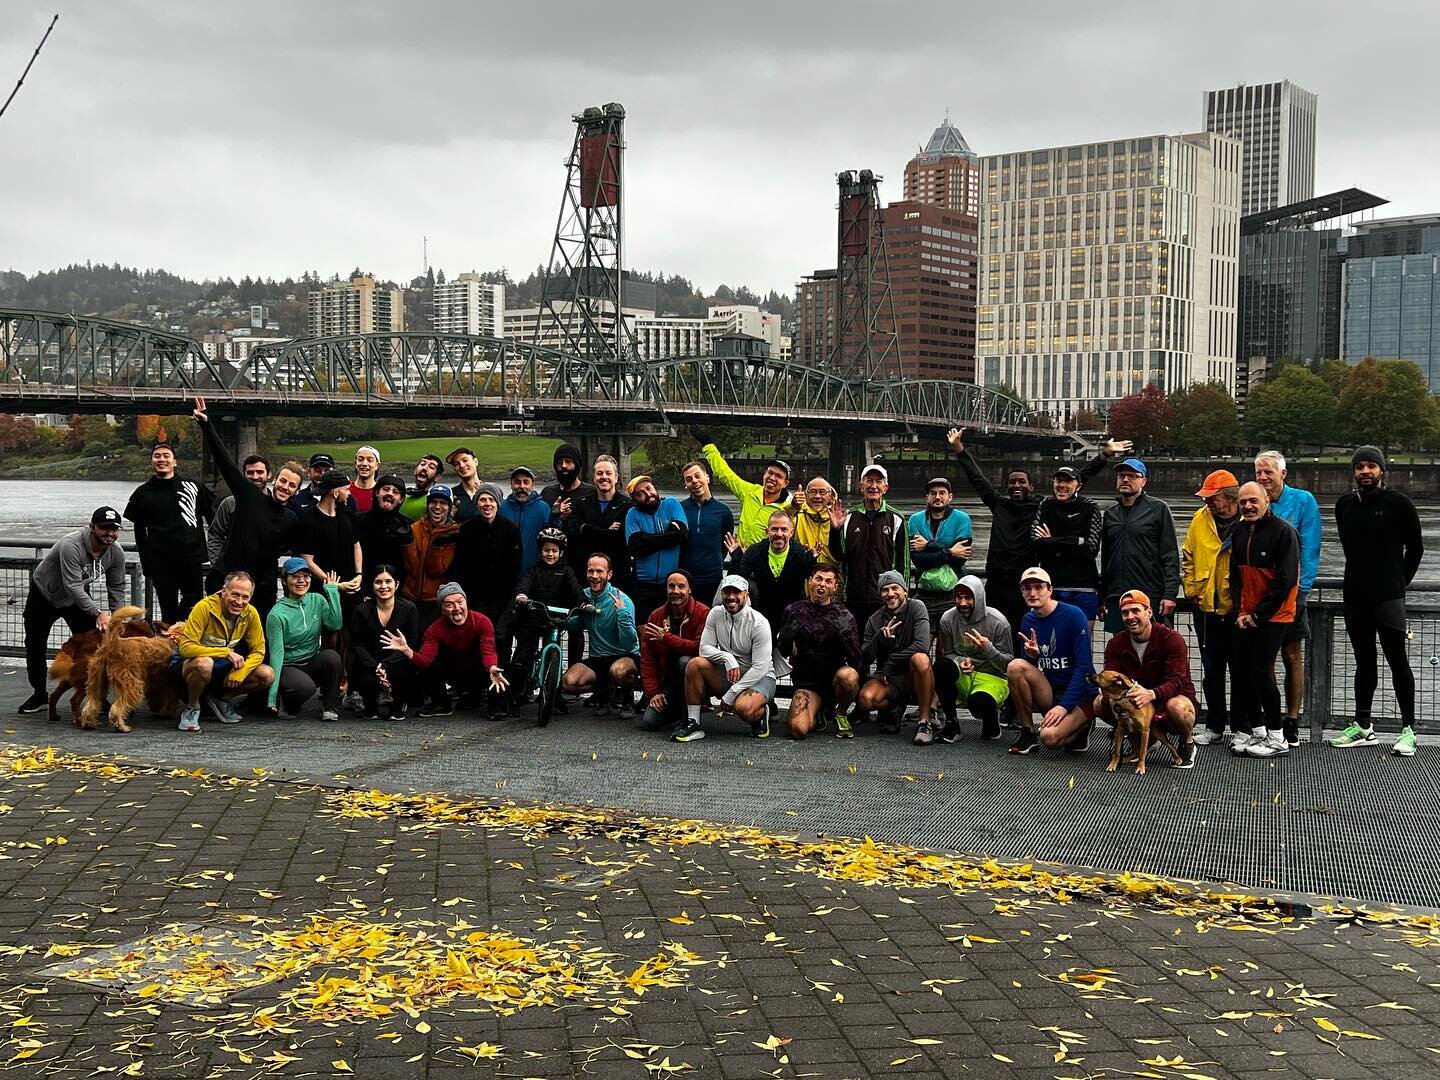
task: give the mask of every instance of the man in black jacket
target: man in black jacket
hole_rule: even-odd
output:
[[[1037,504],[1033,497],[1033,480],[1028,470],[1018,466],[1008,470],[1006,482],[1008,498],[1002,497],[976,464],[963,442],[965,428],[952,428],[948,435],[948,443],[958,456],[963,471],[981,500],[991,510],[992,522],[986,560],[987,595],[989,604],[1005,615],[1012,628],[1017,628],[1027,608],[1021,597],[1019,583],[1022,572],[1033,564],[1033,520]]]
[[[1061,466],[1052,473],[1052,496],[1042,499],[1037,508],[1031,535],[1038,564],[1049,572],[1053,583],[1053,595],[1057,600],[1079,607],[1089,620],[1095,619],[1099,603],[1098,590],[1100,579],[1096,564],[1102,537],[1102,510],[1095,502],[1079,493],[1081,476],[1072,466]]]
[[[583,578],[590,555],[604,552],[609,558],[613,573],[612,583],[623,592],[627,590],[631,579],[630,562],[624,530],[625,519],[632,502],[628,496],[619,490],[618,461],[606,453],[596,458],[593,473],[595,492],[572,502],[570,514],[564,521],[563,528],[569,538],[568,558],[578,577]]]
[[[767,522],[767,543],[741,548],[733,535],[726,540],[730,555],[728,571],[742,575],[749,580],[751,603],[769,622],[773,635],[777,635],[785,622],[785,612],[790,605],[806,599],[806,584],[817,563],[816,556],[793,541],[793,523],[785,510],[775,510]]]
[[[288,549],[291,534],[298,521],[288,503],[300,486],[302,476],[291,466],[282,466],[274,478],[273,491],[268,493],[249,482],[208,420],[204,398],[196,395],[193,415],[218,469],[236,502],[222,561],[224,572],[244,571],[250,574],[255,587],[251,602],[263,621],[276,602],[279,555]]]
[[[358,517],[357,536],[362,549],[363,565],[362,592],[368,596],[375,566],[384,564],[395,568],[398,586],[404,583],[404,548],[413,542],[411,524],[402,511],[406,491],[403,479],[397,475],[388,474],[378,478],[371,509]]]
[[[552,463],[556,481],[545,486],[540,493],[540,499],[552,508],[552,523],[564,523],[579,500],[596,492],[595,486],[580,479],[582,458],[579,448],[567,443],[561,445],[555,450]]]
[[[1128,590],[1140,590],[1156,601],[1155,619],[1170,626],[1180,586],[1179,546],[1169,505],[1145,493],[1148,475],[1146,466],[1139,458],[1128,457],[1114,465],[1117,499],[1103,514],[1101,560],[1101,596],[1105,611],[1105,628],[1111,636],[1125,629],[1119,614],[1119,597]]]
[[[203,577],[206,550],[204,525],[214,514],[214,498],[209,489],[195,480],[178,475],[175,451],[169,442],[158,442],[152,450],[151,462],[154,475],[131,494],[123,516],[133,523],[142,568],[157,598],[161,620],[171,624],[183,621],[204,594]]]
[[[1346,558],[1342,594],[1346,630],[1355,658],[1355,720],[1330,744],[1338,749],[1378,743],[1371,721],[1371,710],[1378,681],[1377,636],[1390,670],[1403,726],[1392,752],[1400,756],[1414,756],[1415,682],[1406,653],[1405,593],[1423,557],[1423,541],[1416,508],[1404,494],[1389,489],[1385,483],[1386,461],[1380,448],[1362,445],[1351,456],[1355,490],[1341,497],[1335,507],[1336,525]]]
[[[499,515],[499,507],[505,496],[498,484],[488,482],[480,484],[474,498],[477,514],[462,525],[457,538],[455,558],[451,568],[451,577],[463,587],[470,610],[481,612],[495,626],[515,595],[515,587],[522,570],[522,550],[519,529],[513,522]],[[508,650],[501,650],[499,663],[504,664],[508,658]]]

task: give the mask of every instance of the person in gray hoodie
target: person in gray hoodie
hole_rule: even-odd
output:
[[[967,574],[954,585],[954,606],[945,612],[940,618],[938,656],[935,665],[936,688],[944,715],[942,741],[953,744],[959,737],[958,705],[962,702],[972,715],[980,720],[982,737],[990,741],[1000,737],[999,710],[1010,696],[1006,670],[1013,657],[1013,631],[1004,614],[987,606],[985,586],[977,576]]]
[[[875,664],[875,672],[862,686],[856,700],[860,711],[878,710],[880,730],[887,733],[897,732],[908,701],[912,696],[920,710],[913,742],[917,745],[931,745],[940,733],[939,726],[931,723],[930,716],[935,696],[934,671],[929,652],[931,634],[928,610],[924,602],[909,598],[905,575],[896,570],[887,570],[878,576],[877,585],[882,606],[865,623],[862,641],[862,671]]]
[[[751,737],[766,738],[770,735],[769,711],[778,680],[790,672],[786,659],[773,651],[771,626],[764,616],[749,603],[749,581],[735,573],[721,579],[719,604],[711,608],[701,635],[698,656],[685,667],[687,722],[670,736],[674,741],[687,742],[705,738],[700,722],[701,701],[711,693],[720,696],[720,714],[730,711],[749,724]]]

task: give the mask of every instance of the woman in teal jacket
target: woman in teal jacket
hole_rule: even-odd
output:
[[[284,597],[275,604],[266,619],[265,636],[270,664],[277,675],[270,685],[268,702],[271,711],[283,716],[293,716],[318,690],[322,699],[321,719],[330,722],[338,720],[342,663],[336,650],[320,648],[322,632],[339,630],[343,624],[337,574],[331,572],[319,593],[312,592],[312,576],[305,559],[292,555],[282,566]],[[282,694],[285,708],[281,713],[277,708],[277,699]]]

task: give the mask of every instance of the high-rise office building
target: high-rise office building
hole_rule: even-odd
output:
[[[1407,253],[1356,256],[1350,251],[1344,265],[1343,300],[1341,333],[1343,358],[1352,365],[1366,358],[1413,360],[1420,368],[1432,393],[1440,393],[1440,214],[1364,223],[1348,241],[1361,251],[1401,250]]]
[[[978,218],[980,193],[979,172],[979,159],[947,115],[941,125],[935,129],[928,142],[904,167],[904,200],[927,203]]]
[[[941,378],[975,382],[975,315],[978,280],[978,221],[974,216],[925,202],[905,201],[885,206],[883,216],[891,296],[898,333],[898,354],[888,362],[886,374],[910,378]]]
[[[1239,214],[1240,146],[1237,140],[1210,133],[1154,136],[982,157],[981,277],[977,322],[977,373],[984,386],[1008,385],[1056,419],[1109,403],[1154,382],[1166,393],[1214,378],[1234,392]]]
[[[1314,189],[1317,96],[1287,80],[1273,83],[1246,85],[1204,92],[1204,130],[1240,139],[1243,149],[1241,212],[1245,216],[1312,198]]]
[[[793,339],[793,357],[797,362],[813,367],[822,367],[829,364],[835,347],[837,291],[838,279],[836,269],[823,269],[806,276],[796,286],[796,329]]]
[[[312,337],[349,335],[380,332],[398,332],[404,330],[404,294],[402,289],[377,284],[373,276],[355,273],[348,282],[337,282],[309,292],[309,333]]]
[[[505,285],[484,282],[478,273],[467,272],[443,283],[436,282],[432,290],[432,328],[438,332],[500,337],[504,334]]]

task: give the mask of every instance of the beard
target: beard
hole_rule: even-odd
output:
[[[562,488],[570,488],[578,476],[578,469],[574,468],[566,468],[556,467],[554,471],[556,479]]]

